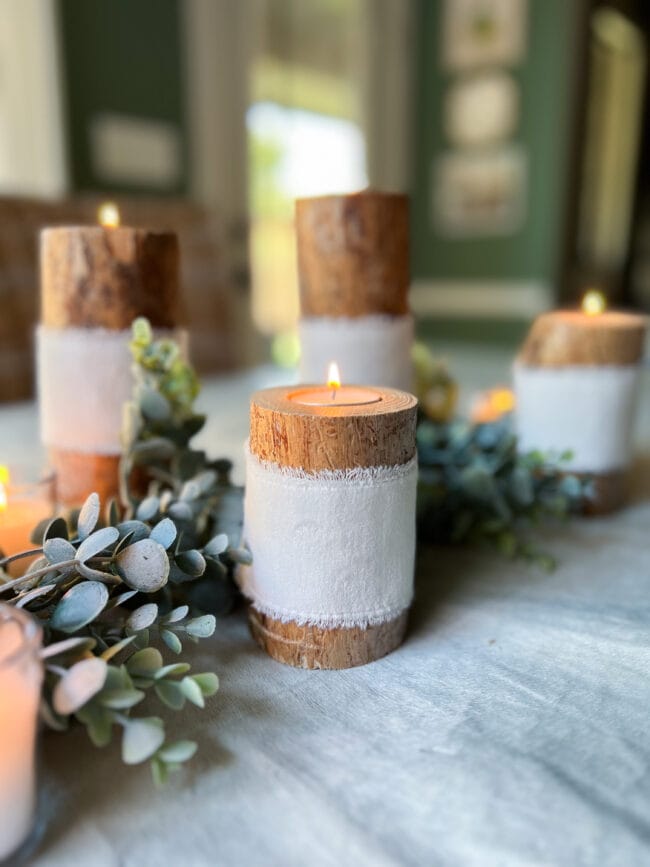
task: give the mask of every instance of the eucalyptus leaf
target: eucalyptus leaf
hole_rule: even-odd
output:
[[[85,581],[74,586],[63,595],[55,608],[50,620],[50,625],[53,629],[64,632],[75,632],[95,619],[103,610],[108,600],[109,595],[106,586],[99,582]]]
[[[169,562],[165,549],[158,543],[150,539],[144,539],[129,546],[119,553],[116,558],[116,565],[119,573],[127,585],[141,591],[151,593],[161,589],[167,582],[169,574]]]
[[[198,748],[195,742],[188,740],[181,740],[164,747],[158,753],[159,758],[168,763],[181,763],[186,761],[193,757]]]
[[[160,636],[169,649],[178,655],[182,650],[182,643],[176,634],[170,630],[166,629],[161,629]]]
[[[154,690],[159,699],[166,705],[172,709],[177,711],[182,709],[186,701],[186,697],[183,689],[180,683],[173,681],[165,681],[163,680],[155,684]]]
[[[189,611],[189,605],[183,605],[175,608],[166,615],[163,618],[162,622],[167,623],[175,623],[184,619],[187,615]]]
[[[113,527],[105,527],[94,532],[85,538],[77,550],[77,556],[80,561],[84,562],[96,556],[104,550],[109,548],[119,539],[119,531]]]
[[[131,453],[131,459],[135,465],[143,465],[158,461],[168,460],[174,455],[175,447],[171,441],[163,438],[153,438],[148,440],[142,441],[133,446]]]
[[[150,538],[159,543],[164,549],[169,549],[176,539],[177,535],[177,530],[173,521],[169,518],[164,518],[157,523],[151,531]]]
[[[57,517],[50,520],[46,527],[43,536],[43,541],[56,538],[68,539],[69,537],[67,523],[62,517]]]
[[[150,521],[154,519],[159,512],[160,502],[158,497],[153,495],[145,498],[139,505],[136,511],[136,518],[141,521]]]
[[[127,629],[137,632],[150,627],[156,620],[158,616],[158,605],[154,603],[148,603],[141,606],[132,612],[126,622]]]
[[[199,638],[206,638],[212,636],[216,627],[216,620],[213,614],[207,614],[190,620],[184,625],[186,633]]]
[[[149,537],[150,532],[149,528],[144,522],[137,520],[129,520],[116,525],[120,535],[120,540],[130,535],[133,543]]]
[[[43,547],[43,552],[48,562],[54,565],[68,561],[73,560],[77,557],[77,551],[71,543],[64,538],[54,537],[45,541]]]
[[[70,653],[71,651],[92,650],[96,643],[95,639],[88,637],[74,637],[51,643],[44,647],[40,653],[40,656],[43,660]]]
[[[128,671],[132,676],[153,677],[163,664],[163,659],[159,651],[156,648],[148,647],[139,651],[131,656],[127,662],[126,667]]]
[[[187,521],[191,521],[193,517],[192,507],[186,502],[177,501],[170,505],[168,511],[169,515],[176,520]]]
[[[204,554],[216,557],[225,552],[228,546],[228,536],[224,532],[212,538],[204,547],[203,550]]]
[[[202,554],[196,548],[176,553],[175,560],[178,567],[186,574],[194,578],[199,577],[204,573],[206,566],[206,561]]]
[[[192,678],[199,687],[204,697],[208,697],[213,695],[218,691],[219,685],[219,679],[217,675],[211,672],[206,672],[192,675]]]
[[[139,396],[139,407],[143,415],[147,418],[154,421],[162,421],[168,419],[171,415],[171,408],[169,403],[163,395],[151,388],[144,387]]]
[[[145,692],[135,689],[118,689],[114,690],[103,690],[98,699],[99,703],[104,707],[115,710],[123,710],[131,708],[142,701],[145,696]]]
[[[107,667],[105,661],[96,657],[85,659],[72,666],[59,681],[56,685],[53,692],[53,705],[55,710],[62,715],[68,715],[76,712],[104,687]]]
[[[89,737],[94,746],[101,748],[107,746],[111,741],[113,721],[113,717],[110,711],[92,702],[79,710],[76,714],[77,719],[85,725]]]
[[[84,539],[90,535],[96,527],[100,514],[100,500],[97,493],[91,493],[84,503],[80,511],[77,521],[77,530],[80,538]]]
[[[127,764],[137,764],[153,756],[163,743],[165,738],[162,720],[156,717],[150,717],[139,719],[129,719],[125,725],[122,740],[122,759]]]
[[[190,665],[187,663],[172,663],[159,668],[154,675],[154,679],[158,680],[175,675],[184,674],[190,670]]]
[[[180,684],[184,695],[191,702],[197,706],[202,708],[205,706],[204,697],[200,687],[191,677],[187,676],[182,679]]]

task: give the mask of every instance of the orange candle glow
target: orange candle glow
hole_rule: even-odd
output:
[[[5,466],[0,465],[0,548],[5,556],[11,556],[34,547],[30,540],[31,532],[38,523],[52,514],[53,508],[51,492],[51,480],[45,479],[28,484],[13,484],[9,469]],[[21,574],[29,563],[29,559],[22,559],[12,564],[11,575]]]
[[[515,397],[513,391],[507,388],[500,387],[489,390],[479,395],[475,401],[471,411],[471,420],[476,424],[483,424],[497,421],[505,415],[512,412],[515,407]]]

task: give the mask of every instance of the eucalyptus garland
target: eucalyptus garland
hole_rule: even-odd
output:
[[[507,557],[523,557],[546,569],[551,569],[556,565],[553,557],[537,548],[530,536],[531,528],[543,521],[565,519],[573,512],[577,512],[591,492],[591,484],[562,469],[571,454],[549,455],[536,451],[520,455],[509,417],[505,416],[495,422],[478,424],[461,421],[443,422],[422,418],[417,429],[419,465],[418,501],[418,539],[421,543],[460,544],[489,543]]]
[[[42,702],[42,716],[51,727],[62,730],[75,721],[84,725],[92,742],[100,748],[109,744],[115,732],[120,731],[122,760],[131,765],[149,760],[157,783],[194,754],[197,745],[187,739],[168,744],[162,717],[138,715],[140,704],[149,694],[165,707],[180,711],[188,702],[199,707],[218,689],[218,677],[212,672],[194,673],[182,657],[184,641],[194,642],[214,634],[216,613],[230,609],[235,597],[232,573],[235,563],[248,561],[248,553],[235,547],[241,521],[241,491],[230,484],[228,460],[209,460],[204,452],[192,449],[189,442],[205,422],[193,409],[199,382],[172,340],[154,340],[148,322],[139,319],[133,325],[134,399],[125,409],[124,452],[120,471],[122,503],[107,503],[103,516],[98,496],[92,493],[78,513],[53,519],[34,531],[35,549],[0,560],[0,598],[30,612],[43,626],[45,675]],[[11,579],[6,567],[26,557],[35,558],[22,576]],[[160,647],[179,658],[165,662]]]

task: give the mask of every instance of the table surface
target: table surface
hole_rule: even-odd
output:
[[[551,575],[482,551],[431,549],[421,553],[410,632],[402,649],[366,667],[337,672],[309,672],[278,665],[254,646],[241,612],[219,622],[215,636],[192,650],[193,667],[220,673],[221,689],[204,710],[168,715],[170,733],[198,740],[200,752],[162,791],[153,788],[147,768],[123,768],[115,749],[95,750],[82,729],[43,738],[41,761],[41,841],[31,863],[39,867],[146,867],[156,865],[382,865],[640,865],[650,863],[650,684],[647,667],[650,662],[649,462],[641,456],[636,467],[631,505],[608,519],[579,520],[544,534],[542,543],[559,558],[559,568]],[[202,442],[212,453],[238,457],[236,471],[242,478],[241,445],[247,426],[247,396],[253,388],[278,382],[278,372],[263,370],[207,383],[202,401],[211,418]],[[38,452],[34,407],[25,405],[0,410],[0,453],[7,462]],[[461,381],[477,389],[508,380],[509,358],[502,352],[465,353],[449,347],[452,368]],[[645,398],[642,405],[639,446],[650,445],[650,412]]]

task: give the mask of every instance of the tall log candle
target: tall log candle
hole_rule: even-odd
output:
[[[409,257],[408,199],[405,195],[371,191],[302,199],[296,201],[296,224],[301,315],[299,325],[301,348],[300,374],[302,382],[321,381],[332,358],[336,358],[350,382],[411,390],[413,385],[411,353],[413,338],[413,319],[408,308]]]
[[[610,511],[621,505],[625,497],[625,471],[631,459],[631,442],[645,338],[646,317],[635,314],[604,310],[604,300],[600,294],[591,292],[585,296],[582,311],[555,311],[541,315],[534,323],[519,353],[514,369],[516,400],[516,427],[521,451],[536,449],[557,453],[571,452],[572,456],[565,464],[566,469],[593,479],[593,498],[584,504],[587,512],[602,513]]]
[[[245,504],[245,535],[253,557],[252,565],[241,570],[240,584],[252,603],[248,613],[254,638],[273,658],[296,667],[340,669],[367,663],[392,651],[402,642],[412,596],[415,542],[415,495],[417,471],[415,442],[416,400],[411,394],[386,388],[340,387],[334,385],[270,389],[256,393],[252,396]]]
[[[176,233],[111,225],[47,228],[41,234],[41,323],[37,331],[39,394],[42,440],[47,447],[55,478],[57,502],[67,506],[79,505],[92,490],[104,499],[117,495],[122,406],[131,396],[130,326],[137,316],[146,316],[154,328],[170,330],[179,324],[179,251]]]

